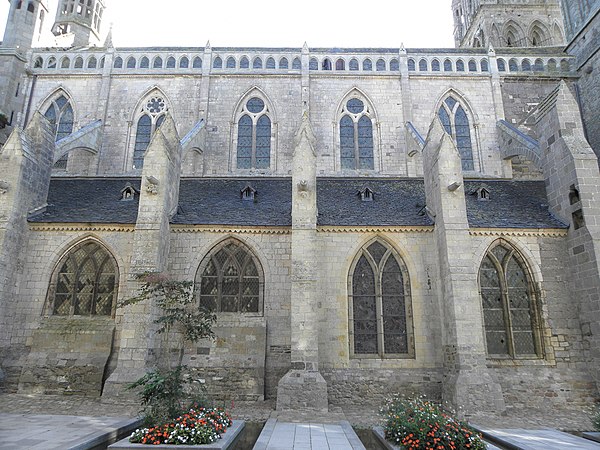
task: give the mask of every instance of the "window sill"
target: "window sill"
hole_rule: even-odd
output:
[[[509,357],[505,358],[496,358],[488,357],[486,366],[489,368],[501,368],[514,367],[537,366],[555,366],[555,362],[544,358],[522,358],[514,359]]]

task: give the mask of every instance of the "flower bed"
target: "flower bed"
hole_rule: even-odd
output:
[[[437,405],[421,398],[408,400],[396,397],[387,402],[381,411],[385,419],[384,433],[386,439],[395,445],[410,450],[461,450],[465,449],[480,450],[485,450],[485,445],[480,434],[464,423],[443,412]]]
[[[221,434],[226,432],[226,429],[232,425],[231,417],[224,410],[217,408],[200,408],[196,409],[192,409],[187,413],[168,423],[153,427],[138,429],[131,434],[129,442],[134,443],[154,445],[166,444],[181,445],[200,445],[213,443],[219,439]]]

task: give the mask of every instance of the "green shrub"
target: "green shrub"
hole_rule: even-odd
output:
[[[412,399],[404,399],[397,396],[387,401],[382,409],[382,413],[385,419],[385,436],[387,440],[398,446],[402,446],[407,450],[424,450],[428,449],[441,450],[461,450],[465,449],[482,450],[486,448],[480,434],[464,423],[443,412],[438,405],[420,398]]]

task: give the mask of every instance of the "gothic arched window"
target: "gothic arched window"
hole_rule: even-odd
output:
[[[165,114],[168,110],[165,100],[162,96],[158,94],[150,97],[147,101],[143,103],[137,123],[135,142],[133,157],[133,169],[140,169],[143,167],[144,155],[150,143],[154,131],[161,125],[165,118]]]
[[[74,247],[65,254],[59,263],[52,277],[48,294],[48,314],[60,316],[112,316],[115,310],[118,284],[118,270],[116,262],[110,253],[102,246],[94,241],[88,240]]]
[[[438,113],[440,119],[447,133],[452,136],[457,146],[461,158],[463,170],[474,170],[474,164],[470,125],[468,116],[464,108],[453,96],[448,96],[440,107]]]
[[[412,318],[409,276],[403,262],[387,244],[377,240],[361,250],[349,275],[349,323],[351,354],[355,356],[404,357],[413,355]]]
[[[344,105],[341,112],[342,116],[340,122],[340,143],[341,169],[374,169],[374,150],[373,125],[369,109],[361,99],[357,98],[351,98]]]
[[[260,263],[248,248],[238,241],[231,239],[218,246],[204,259],[197,272],[195,281],[196,291],[200,306],[217,313],[248,313],[261,314],[263,310],[263,301],[262,297],[263,285],[263,278]]]
[[[48,120],[52,126],[54,131],[55,141],[57,142],[72,134],[74,123],[74,114],[72,106],[70,102],[64,95],[61,95],[53,100],[49,107],[45,111],[44,115]],[[54,167],[58,169],[66,169],[67,167],[68,156],[66,154],[56,162]]]
[[[523,357],[542,357],[542,351],[540,328],[540,316],[531,279],[525,263],[521,256],[509,244],[500,241],[488,251],[479,269],[479,285],[483,307],[485,334],[488,355],[493,356],[518,358]]]
[[[268,169],[270,166],[271,142],[271,120],[269,117],[269,110],[264,101],[258,97],[252,97],[242,106],[241,116],[238,121],[237,148],[237,169]]]

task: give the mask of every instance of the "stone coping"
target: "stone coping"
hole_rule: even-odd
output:
[[[474,429],[483,434],[484,438],[500,446],[505,449],[514,450],[563,450],[567,448],[571,448],[581,450],[600,450],[600,444],[591,441],[577,436],[549,428],[532,430],[518,429],[492,429],[484,428],[471,424]]]
[[[600,432],[584,432],[583,434],[582,432],[582,437],[600,443]]]
[[[211,444],[199,445],[187,445],[177,446],[170,444],[153,445],[145,444],[130,443],[128,437],[108,447],[110,449],[130,450],[139,449],[162,449],[183,448],[192,450],[196,449],[207,450],[225,450],[231,447],[245,426],[245,421],[236,420],[227,430],[222,436],[222,438]]]
[[[117,440],[121,436],[132,432],[141,425],[143,421],[140,418],[123,421],[113,425],[114,428],[108,432],[102,431],[89,435],[83,440],[78,441],[77,443],[68,445],[67,450],[83,450],[92,449],[103,444],[105,445],[110,442]]]

